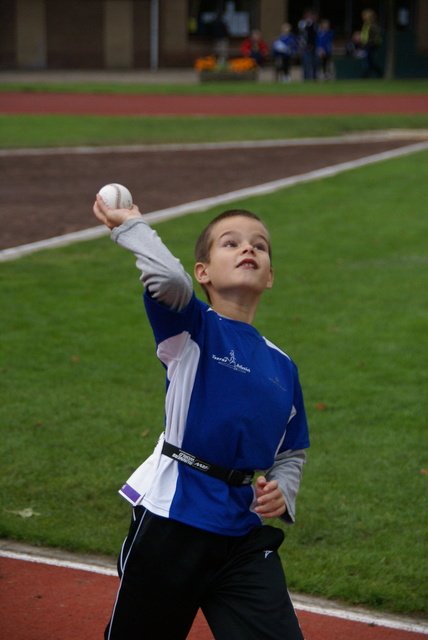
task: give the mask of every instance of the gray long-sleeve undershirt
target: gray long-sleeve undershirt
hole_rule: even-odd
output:
[[[141,280],[145,287],[150,293],[151,297],[161,304],[175,311],[180,311],[186,307],[192,295],[193,289],[192,278],[184,269],[179,260],[173,256],[155,231],[141,218],[131,218],[112,231],[111,238],[122,247],[133,252],[137,259],[136,266],[142,271]]]

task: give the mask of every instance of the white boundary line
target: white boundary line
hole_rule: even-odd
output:
[[[329,144],[353,144],[370,142],[408,140],[414,139],[419,140],[426,140],[428,136],[428,130],[419,130],[394,129],[385,131],[369,132],[362,132],[358,134],[348,134],[341,136],[271,140],[194,143],[180,143],[131,145],[66,147],[46,148],[0,149],[0,157],[55,155],[72,154],[77,155],[113,153],[134,153],[168,151],[220,150],[224,149],[289,147],[294,146],[317,146]]]
[[[335,176],[345,171],[410,154],[428,149],[428,141],[423,141],[392,150],[375,154],[351,161],[341,163],[306,173],[230,192],[224,194],[145,214],[144,218],[151,222],[160,222],[194,212],[204,211],[212,207],[245,198],[272,193],[278,190],[314,180]],[[45,249],[64,246],[81,241],[94,239],[109,234],[109,230],[103,226],[98,226],[92,228],[4,250],[0,251],[0,262],[16,259],[24,255]]]
[[[27,553],[9,551],[5,550],[0,550],[0,557],[24,561],[34,562],[39,564],[43,564],[55,566],[63,568],[73,569],[91,572],[110,576],[117,577],[117,570],[105,566],[89,563],[57,559],[52,557],[40,556]]]
[[[373,625],[401,630],[409,632],[428,634],[428,625],[423,623],[415,622],[410,620],[402,621],[397,618],[378,613],[364,612],[357,612],[349,609],[325,606],[309,605],[300,603],[297,596],[292,597],[294,607],[298,610],[305,611],[316,614],[329,616],[348,620],[354,622],[360,622],[369,625]]]
[[[301,597],[292,594],[293,603],[296,609],[316,614],[334,617],[351,621],[397,629],[410,632],[428,634],[428,625],[408,618],[401,618],[375,612],[348,609],[342,606],[325,604],[314,604],[315,600],[307,596]],[[103,575],[118,577],[115,569],[100,565],[54,558],[4,550],[0,550],[0,557],[49,565],[64,568],[85,571]]]

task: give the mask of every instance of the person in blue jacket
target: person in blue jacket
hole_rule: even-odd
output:
[[[330,21],[325,19],[320,22],[316,37],[316,52],[319,63],[318,64],[321,76],[321,79],[332,79],[332,61],[333,51],[334,33],[330,26]]]
[[[288,23],[283,23],[280,36],[272,43],[272,53],[276,75],[277,79],[283,82],[289,82],[291,79],[291,67],[292,61],[298,50],[298,41],[292,30],[292,26]]]
[[[301,50],[303,69],[303,77],[305,81],[313,81],[317,80],[318,66],[318,61],[316,53],[316,39],[319,26],[318,17],[317,13],[312,10],[306,10],[303,15],[302,19],[298,22],[299,36],[299,45]]]
[[[288,524],[295,521],[295,503],[309,439],[302,393],[296,366],[287,354],[252,327],[261,294],[273,284],[270,235],[261,218],[245,210],[225,211],[206,227],[196,243],[194,277],[206,293],[209,304],[196,298],[191,278],[134,205],[132,209],[109,210],[98,193],[94,208],[95,216],[112,231],[112,240],[135,254],[145,289],[144,304],[154,335],[158,357],[166,372],[165,426],[153,453],[130,477],[119,492],[133,505],[133,518],[119,558],[120,587],[105,634],[106,640],[185,640],[200,607],[216,640],[304,640],[288,591],[278,549],[284,538],[283,530],[263,523],[266,518],[278,517]]]

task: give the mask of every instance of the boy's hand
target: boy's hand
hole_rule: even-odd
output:
[[[268,482],[265,477],[261,476],[256,479],[255,490],[258,505],[255,509],[255,511],[261,518],[270,518],[282,516],[286,511],[286,504],[284,495],[278,486],[278,482],[275,480]]]
[[[100,195],[101,194],[97,194],[93,209],[94,213],[98,220],[104,224],[110,229],[112,229],[120,225],[128,219],[142,217],[137,206],[133,205],[131,209],[109,209]]]

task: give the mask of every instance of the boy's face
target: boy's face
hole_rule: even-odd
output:
[[[267,229],[260,221],[242,216],[233,216],[219,221],[213,228],[211,234],[211,240],[210,259],[208,263],[197,263],[195,267],[195,276],[199,282],[221,294],[229,295],[235,291],[240,294],[260,295],[265,289],[272,287],[273,277],[269,252],[270,248],[270,239]]]

